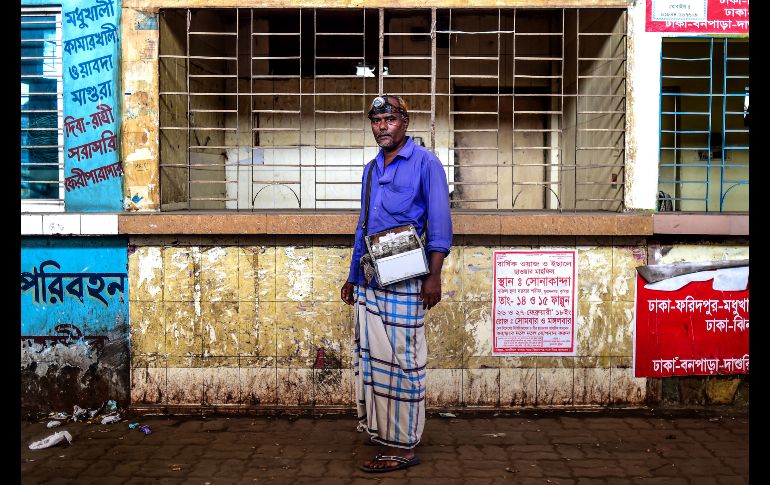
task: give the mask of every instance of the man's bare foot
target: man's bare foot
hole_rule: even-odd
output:
[[[376,458],[365,463],[363,466],[370,469],[377,470],[382,470],[395,468],[403,464],[402,462],[391,460],[384,460]],[[413,449],[406,449],[390,447],[386,447],[383,453],[380,454],[383,456],[398,456],[406,459],[407,460],[411,460],[415,457],[415,453]]]

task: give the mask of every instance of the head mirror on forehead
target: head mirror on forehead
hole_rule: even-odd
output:
[[[404,104],[399,98],[387,95],[382,95],[374,98],[367,116],[370,117],[374,115],[396,113],[401,113],[404,117],[408,117],[408,113]],[[389,102],[389,98],[396,99],[400,106],[395,106]]]

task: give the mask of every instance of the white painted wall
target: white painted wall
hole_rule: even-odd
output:
[[[655,210],[658,188],[659,132],[660,122],[660,63],[662,34],[653,32],[645,32],[646,2],[638,1],[628,9],[627,106],[626,129],[626,182],[624,199],[627,210]]]

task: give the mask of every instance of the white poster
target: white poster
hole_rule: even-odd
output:
[[[575,250],[551,251],[511,250],[496,250],[493,255],[493,354],[498,355],[530,355],[553,356],[575,355],[577,258]]]
[[[707,0],[652,0],[652,20],[657,21],[707,21]]]

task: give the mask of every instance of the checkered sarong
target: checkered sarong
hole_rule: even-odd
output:
[[[414,447],[420,442],[425,420],[425,388],[427,347],[424,330],[425,311],[419,298],[422,281],[414,278],[382,288],[356,287],[357,302],[355,316],[354,366],[359,429],[364,429],[372,436],[372,440],[384,445],[409,449]]]

